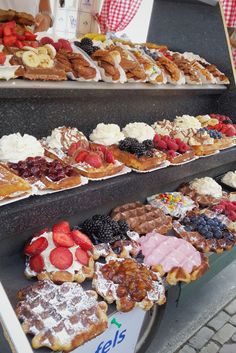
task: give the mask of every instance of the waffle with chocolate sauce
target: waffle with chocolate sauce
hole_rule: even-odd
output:
[[[107,304],[104,302],[97,302],[97,292],[90,290],[86,291],[77,283],[64,283],[61,285],[57,285],[50,281],[41,281],[27,287],[19,291],[17,295],[18,302],[16,310],[17,317],[21,321],[24,332],[33,335],[32,344],[33,348],[47,347],[55,351],[71,351],[100,334],[107,328]]]
[[[139,202],[135,202],[133,203],[129,203],[118,207],[113,210],[111,216],[114,220],[119,221],[117,220],[125,219],[129,225],[130,229],[140,234],[145,234],[150,232],[154,230],[162,234],[166,234],[172,227],[172,219],[170,216],[166,216],[162,210],[156,208],[151,205],[145,205]]]

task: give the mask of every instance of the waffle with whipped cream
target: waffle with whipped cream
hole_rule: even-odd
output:
[[[21,321],[24,332],[33,336],[32,343],[33,348],[47,347],[55,351],[60,351],[69,352],[105,331],[108,319],[106,313],[108,305],[104,302],[97,302],[97,293],[91,290],[86,291],[77,283],[64,283],[61,285],[57,285],[50,281],[41,281],[34,284],[23,289],[18,292],[17,297],[18,301],[16,309],[17,318]]]

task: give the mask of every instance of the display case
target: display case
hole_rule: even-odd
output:
[[[235,89],[231,64],[225,30],[219,5],[214,6],[195,0],[155,0],[153,9],[148,40],[168,45],[173,50],[196,52],[221,68],[231,80],[230,87],[216,85],[203,87],[195,86],[157,86],[142,84],[122,84],[63,82],[65,83],[30,82],[18,80],[0,83],[0,127],[1,135],[17,132],[32,134],[39,138],[46,136],[56,127],[64,125],[77,127],[87,135],[99,122],[114,123],[124,126],[129,122],[142,121],[149,123],[166,118],[173,120],[175,116],[185,114],[196,115],[214,112],[235,115]],[[138,200],[143,201],[150,195],[157,192],[174,190],[182,181],[187,181],[200,176],[217,176],[227,171],[236,169],[235,147],[206,158],[201,158],[191,163],[143,174],[133,173],[101,181],[94,181],[79,188],[43,196],[36,196],[0,207],[0,237],[1,241],[0,256],[0,279],[13,306],[15,306],[15,297],[17,290],[29,283],[23,276],[24,260],[22,250],[27,239],[37,230],[49,226],[62,219],[68,219],[73,226],[81,223],[84,219],[97,213],[108,213],[114,207],[124,203]],[[156,334],[165,308],[157,308],[137,319],[144,322],[135,352],[144,352],[154,333]],[[214,259],[216,255],[212,256],[212,268],[208,273],[213,275],[232,259],[229,251],[228,259],[225,253],[214,272]],[[0,345],[4,353],[10,353],[10,349],[1,335]],[[131,322],[127,325],[133,329],[136,316],[130,312],[129,317]],[[82,346],[74,352],[85,352]],[[135,350],[131,347],[127,353],[131,353]],[[116,353],[115,347],[109,351]],[[167,289],[177,291],[176,287]],[[49,350],[37,350],[44,353]],[[98,336],[96,343],[101,342]],[[18,353],[24,353],[18,348]]]

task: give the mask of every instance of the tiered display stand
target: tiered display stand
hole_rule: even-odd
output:
[[[81,83],[74,82],[54,83],[17,81],[0,82],[0,129],[1,135],[17,132],[32,134],[39,138],[48,135],[53,128],[63,125],[77,127],[88,135],[99,122],[116,123],[123,126],[129,122],[142,121],[149,123],[165,118],[174,119],[176,115],[191,114],[224,113],[234,116],[236,105],[235,92],[230,57],[221,13],[219,5],[214,7],[195,0],[155,0],[148,40],[168,45],[172,50],[191,51],[197,53],[216,65],[229,76],[232,85],[228,88],[216,85],[203,87],[189,86],[178,87],[172,86],[154,86],[147,84],[129,84]],[[1,207],[0,212],[0,237],[1,241],[0,254],[0,279],[14,307],[16,291],[30,283],[23,277],[24,259],[22,255],[22,249],[26,241],[35,231],[51,225],[61,219],[67,219],[74,225],[81,223],[84,219],[97,213],[107,213],[117,205],[137,200],[144,201],[146,197],[156,192],[173,190],[182,182],[201,176],[217,176],[227,171],[236,169],[235,148],[231,148],[208,158],[201,158],[191,163],[181,166],[171,167],[150,173],[140,174],[132,173],[103,181],[92,182],[82,187],[50,195],[33,197]],[[156,307],[151,313],[147,313],[136,351],[144,352],[157,328],[164,310]],[[229,263],[236,254],[233,250],[220,256],[210,255],[211,270],[199,281],[184,287],[184,292],[190,295],[192,288],[208,279]],[[12,352],[2,335],[0,341],[1,352],[8,353]],[[50,352],[43,348],[39,353]],[[81,353],[82,347],[75,351]],[[18,346],[18,353],[23,353]],[[176,287],[169,289],[176,291]],[[109,352],[116,352],[115,348]],[[123,350],[127,353],[134,352]]]

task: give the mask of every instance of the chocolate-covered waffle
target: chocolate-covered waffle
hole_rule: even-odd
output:
[[[201,277],[205,273],[209,266],[207,256],[196,250],[193,245],[186,241],[172,236],[164,236],[155,232],[152,232],[143,237],[140,238],[141,250],[144,257],[144,264],[150,266],[153,271],[159,272],[162,277],[166,275],[166,279],[169,284],[174,285],[180,281],[188,283]]]
[[[135,231],[139,234],[146,234],[154,230],[162,234],[166,234],[172,227],[172,220],[170,216],[166,216],[162,210],[158,209],[151,205],[145,205],[139,202],[133,202],[117,207],[113,210],[111,215],[113,219],[118,221],[121,220],[126,220],[131,230]]]
[[[226,197],[226,193],[222,192],[222,188],[213,178],[207,177],[203,177],[205,178],[197,178],[190,182],[186,184],[186,183],[182,184],[178,189],[178,191],[182,192],[183,194],[188,196],[190,197],[197,203],[201,206],[205,207],[206,206],[210,206],[216,204],[218,204],[221,199]]]
[[[105,331],[108,319],[106,313],[108,305],[104,302],[98,302],[96,292],[91,290],[86,291],[77,283],[64,283],[61,285],[57,285],[50,281],[47,280],[38,282],[19,291],[17,295],[18,303],[17,302],[16,313],[18,318],[22,323],[22,327],[25,333],[33,336],[32,341],[33,348],[47,347],[55,351],[69,352]]]
[[[92,243],[86,235],[77,230],[71,231],[68,222],[63,221],[53,226],[52,231],[48,229],[44,229],[33,237],[25,247],[24,252],[27,257],[26,264],[25,274],[27,278],[37,277],[40,280],[49,279],[56,283],[69,282],[75,281],[81,283],[87,278],[92,278],[94,270],[93,249]]]
[[[92,285],[96,289],[97,293],[103,297],[108,303],[116,302],[117,311],[127,312],[131,310],[135,307],[139,307],[145,310],[149,310],[155,304],[163,305],[166,301],[165,294],[165,289],[159,274],[148,269],[145,265],[137,263],[134,259],[126,259],[108,258],[106,264],[96,263],[96,267]]]
[[[44,138],[42,142],[46,152],[46,155],[52,158],[61,160],[63,162],[71,165],[79,171],[81,175],[94,179],[114,175],[120,172],[124,166],[123,164],[114,159],[112,152],[108,150],[105,146],[92,143],[89,142],[83,133],[76,128],[72,128],[63,126],[53,130],[50,136]]]
[[[199,213],[190,212],[185,218],[179,221],[173,221],[173,228],[177,235],[182,238],[188,241],[196,247],[199,251],[206,252],[213,252],[220,253],[226,250],[230,250],[236,243],[236,235],[229,230],[228,226],[230,222],[228,218],[223,215],[219,215],[216,213],[209,210],[205,210]]]

